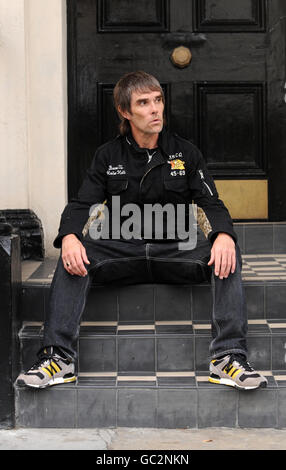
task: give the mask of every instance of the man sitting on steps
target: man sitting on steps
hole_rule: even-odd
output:
[[[18,377],[16,385],[43,388],[53,385],[75,381],[76,347],[81,319],[92,278],[98,283],[130,284],[143,283],[155,283],[190,284],[208,281],[212,283],[213,304],[212,313],[212,340],[210,344],[210,382],[228,385],[245,390],[266,386],[267,380],[252,368],[247,361],[247,318],[241,276],[241,257],[233,224],[228,211],[218,196],[214,182],[207,169],[201,153],[193,144],[170,132],[164,127],[164,95],[158,80],[145,72],[133,72],[123,76],[116,85],[114,91],[114,102],[121,121],[119,136],[98,149],[77,196],[64,208],[58,235],[54,242],[54,246],[62,249],[50,290],[49,312],[44,325],[43,345],[32,368]],[[197,232],[187,237],[185,227],[192,225],[192,201],[198,206],[197,217],[205,236],[197,236]],[[153,222],[154,218],[149,208],[155,205],[159,211],[159,228]],[[131,222],[127,217],[131,209],[135,212]]]

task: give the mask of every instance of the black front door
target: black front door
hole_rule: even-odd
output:
[[[284,180],[286,175],[286,103],[285,68],[286,1],[280,0],[67,0],[68,10],[69,82],[69,151],[68,172],[69,198],[75,194],[97,147],[118,134],[118,119],[112,103],[112,91],[115,83],[125,73],[134,70],[143,70],[156,76],[163,86],[166,94],[168,127],[192,141],[200,148],[215,179],[220,194],[235,220],[286,220],[286,193]]]

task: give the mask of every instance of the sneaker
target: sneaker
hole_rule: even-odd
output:
[[[252,368],[243,355],[239,354],[232,354],[212,360],[210,364],[210,372],[209,381],[213,383],[227,385],[243,390],[249,390],[267,386],[267,379]]]
[[[73,382],[77,380],[74,371],[74,363],[67,358],[62,357],[55,351],[53,347],[50,347],[45,349],[40,353],[38,361],[32,366],[32,368],[25,373],[21,373],[16,380],[16,385],[22,387],[46,388],[47,387],[59,384]]]

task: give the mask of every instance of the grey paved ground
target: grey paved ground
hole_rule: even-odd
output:
[[[70,449],[75,450],[245,450],[286,450],[286,430],[264,429],[231,429],[227,428],[185,429],[121,428],[115,429],[105,429],[28,429],[0,430],[0,450],[66,450]]]

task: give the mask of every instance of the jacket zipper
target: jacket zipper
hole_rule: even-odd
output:
[[[141,180],[139,185],[141,190],[141,188],[142,184],[145,178],[152,169],[165,163],[166,162],[161,162],[163,163],[159,163],[159,164],[152,167],[145,173],[141,179]],[[147,154],[149,158],[149,154],[147,150]],[[151,155],[153,156],[156,152],[155,152]]]
[[[140,184],[140,189],[142,184],[142,183],[144,179],[147,175],[153,168],[154,167],[151,168],[145,173],[141,179]]]
[[[156,150],[151,154],[149,154],[148,150],[146,150],[148,158],[148,162],[149,164],[154,154],[156,154],[157,151]]]
[[[202,181],[204,185],[205,185],[209,192],[211,196],[215,196],[214,195],[211,189],[207,183],[206,183],[203,172],[202,170],[199,170],[199,173]]]

